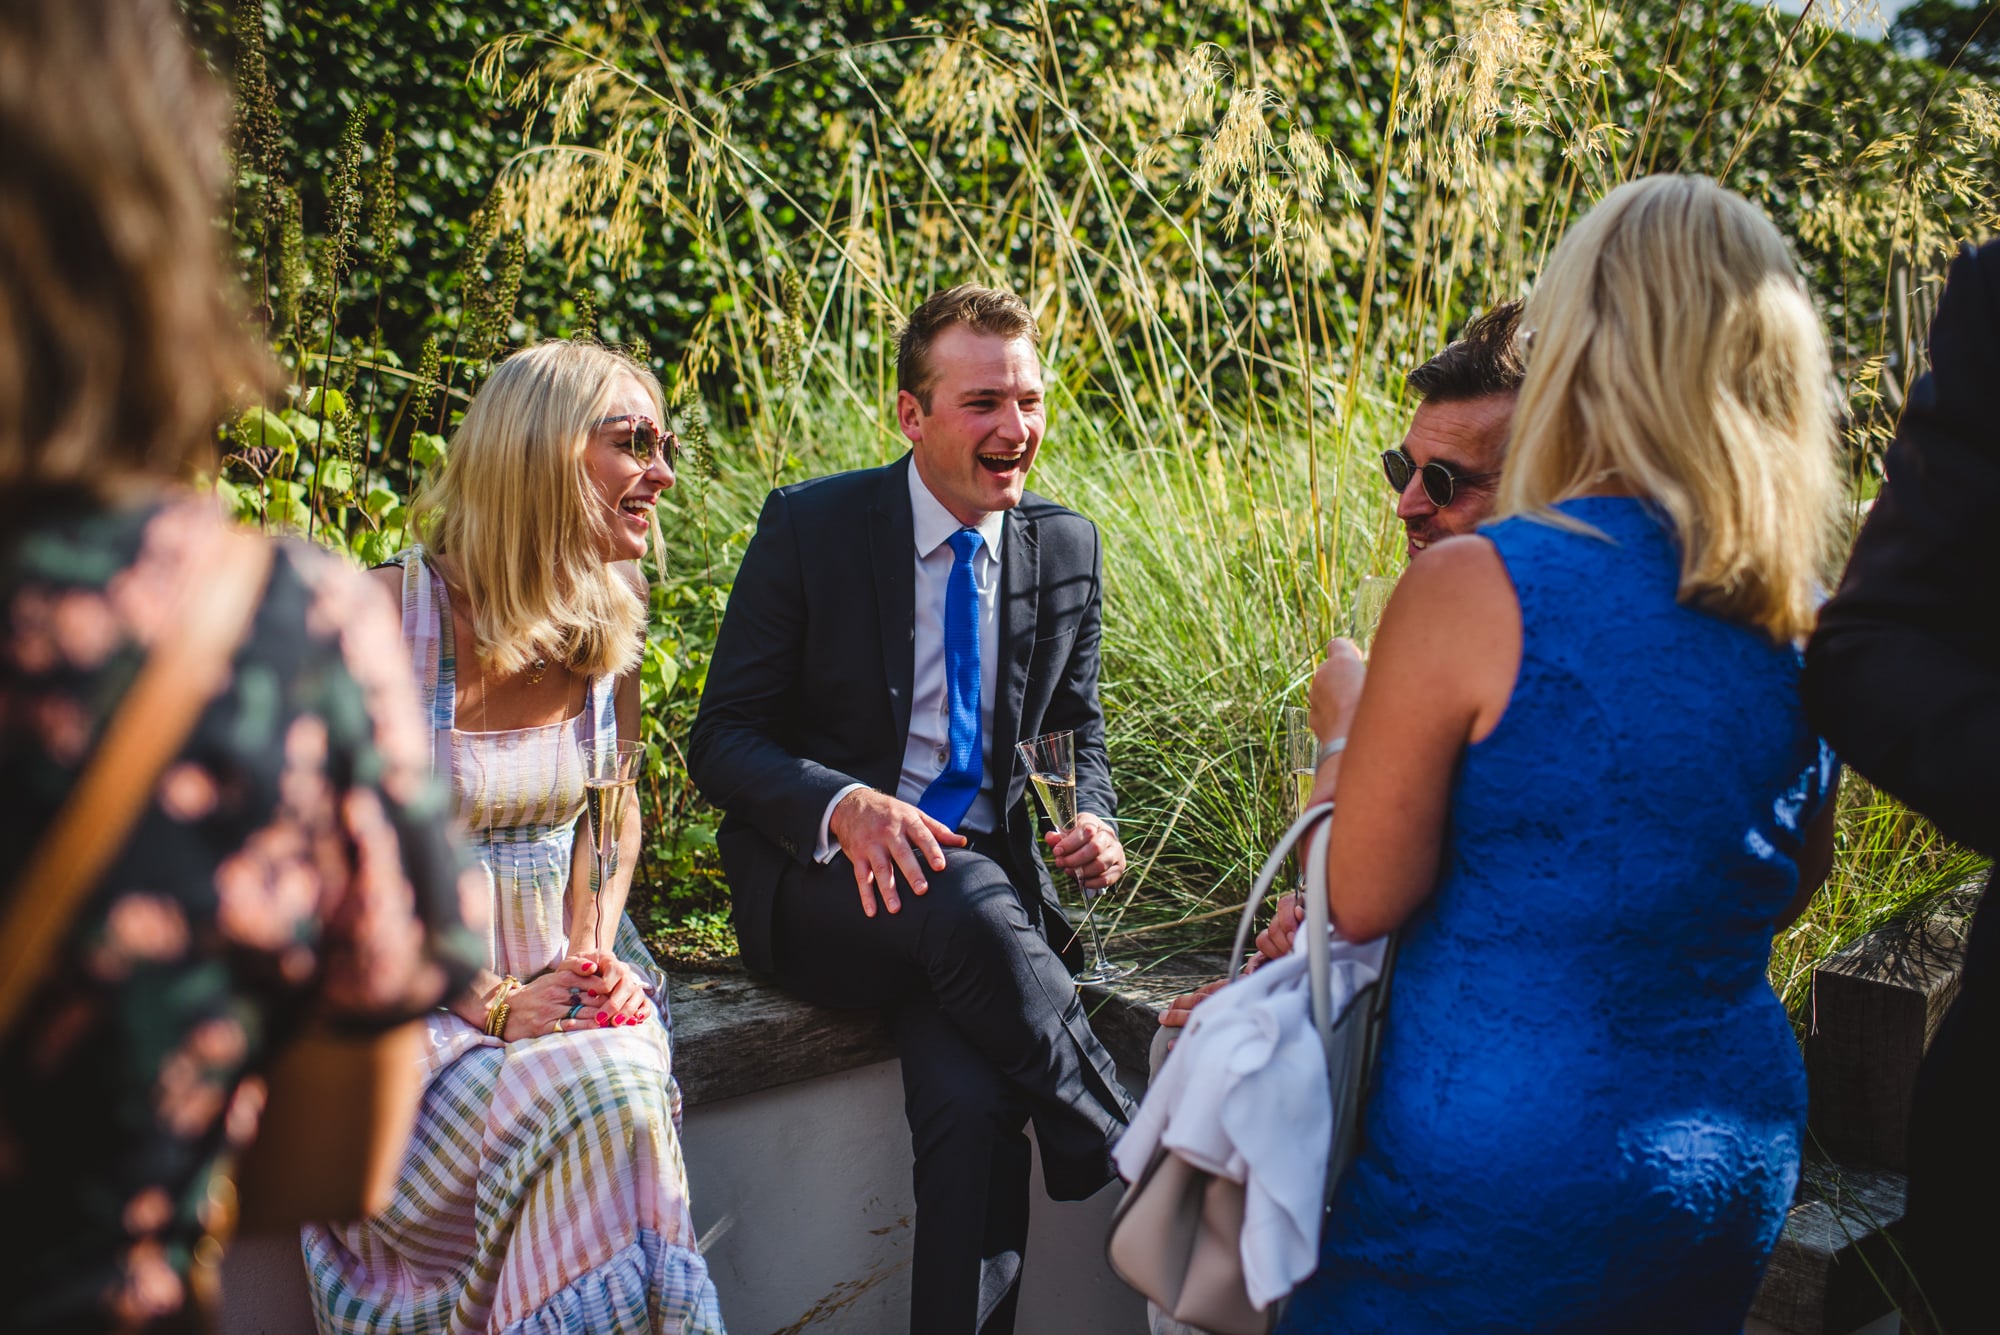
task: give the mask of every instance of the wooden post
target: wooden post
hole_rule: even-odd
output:
[[[1809,1127],[1820,1151],[1840,1163],[1902,1170],[1905,1165],[1910,1103],[1918,1065],[1957,991],[1965,952],[1965,936],[1979,893],[1975,886],[1953,891],[1936,911],[1873,932],[1815,968],[1811,1022],[1804,1046],[1810,1093]]]
[[[1909,1300],[1908,1272],[1893,1244],[1893,1228],[1903,1215],[1905,1184],[1900,1173],[1843,1168],[1808,1157],[1803,1168],[1801,1186],[1750,1312],[1753,1317],[1796,1335],[1845,1335]]]

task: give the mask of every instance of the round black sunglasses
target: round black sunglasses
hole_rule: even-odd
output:
[[[1420,466],[1400,447],[1383,452],[1381,459],[1387,479],[1397,493],[1405,492],[1413,477],[1421,476],[1424,494],[1436,508],[1443,509],[1450,505],[1460,485],[1474,486],[1487,484],[1500,478],[1499,472],[1473,474],[1456,472],[1450,465],[1435,461]]]

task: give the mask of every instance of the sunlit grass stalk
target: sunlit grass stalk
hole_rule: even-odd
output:
[[[1659,62],[1630,83],[1611,59],[1636,11],[1592,0],[1552,0],[1529,11],[1478,1],[1453,7],[1441,39],[1417,5],[1388,11],[1394,39],[1346,58],[1388,61],[1387,98],[1360,133],[1368,182],[1299,111],[1281,25],[1248,8],[1238,18],[1255,40],[1231,56],[1197,41],[1182,58],[1137,43],[1086,81],[1072,78],[1054,12],[1035,3],[1020,23],[821,52],[853,90],[827,131],[839,170],[808,180],[729,116],[745,85],[698,94],[655,38],[644,73],[606,30],[510,39],[482,56],[481,71],[552,131],[510,167],[495,201],[508,223],[577,264],[629,265],[644,217],[702,248],[719,298],[688,337],[684,381],[727,368],[712,450],[720,476],[687,487],[686,536],[712,578],[724,578],[765,488],[823,471],[886,461],[904,448],[893,426],[889,329],[926,292],[970,277],[1017,287],[1038,307],[1051,386],[1052,428],[1035,485],[1098,520],[1107,548],[1105,699],[1136,869],[1110,907],[1113,930],[1221,918],[1282,817],[1274,731],[1361,576],[1396,568],[1395,526],[1374,460],[1406,423],[1402,374],[1438,349],[1466,313],[1523,291],[1570,219],[1612,184],[1666,161],[1670,138],[1692,144],[1690,164],[1726,172],[1781,122],[1806,70],[1832,39],[1807,19],[1773,42],[1766,25],[1678,6]],[[1816,914],[1779,944],[1785,971],[1831,947],[1844,931],[1959,868],[1904,827],[1851,800],[1843,818],[1843,872]],[[1824,225],[1845,244],[1943,236],[1962,181],[1938,170],[1889,208],[1838,214]],[[1888,149],[1856,143],[1822,169],[1875,164]],[[1900,900],[1876,888],[1907,858],[1914,887]],[[1613,109],[1644,106],[1635,136]],[[1672,60],[1717,73],[1694,86]],[[770,218],[780,203],[801,221],[787,231]]]

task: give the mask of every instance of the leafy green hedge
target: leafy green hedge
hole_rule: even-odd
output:
[[[1887,426],[1917,365],[1926,304],[1951,241],[1998,228],[2000,103],[1991,84],[1760,7],[1639,0],[1621,4],[1166,3],[906,6],[875,0],[708,9],[535,1],[426,4],[186,0],[197,38],[238,89],[238,176],[230,223],[245,283],[294,389],[227,426],[219,487],[247,520],[302,531],[371,563],[404,545],[407,498],[441,457],[469,391],[504,351],[541,337],[581,332],[628,345],[659,368],[694,459],[661,512],[645,668],[648,924],[686,954],[728,949],[709,810],[691,792],[680,751],[748,524],[767,486],[896,454],[888,335],[896,317],[935,285],[974,276],[1017,285],[1041,310],[1058,419],[1036,485],[1096,516],[1115,545],[1106,669],[1114,764],[1141,853],[1116,910],[1126,931],[1218,912],[1278,816],[1268,765],[1271,722],[1363,577],[1397,562],[1371,459],[1401,429],[1402,375],[1475,309],[1524,291],[1561,227],[1613,183],[1648,170],[1706,170],[1765,206],[1793,242],[1835,338],[1858,490],[1867,491]]]

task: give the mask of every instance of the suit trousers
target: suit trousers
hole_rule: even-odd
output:
[[[1908,1196],[1904,1227],[1905,1253],[1921,1291],[1917,1318],[1904,1326],[1931,1335],[1959,1335],[1993,1328],[1995,1305],[1990,1269],[1994,1259],[1996,1233],[1991,1220],[1994,1198],[2000,1191],[2000,1147],[1996,1147],[1990,1079],[2000,1032],[2000,876],[1990,877],[1969,933],[1961,989],[1921,1063],[1913,1098],[1908,1139]]]
[[[1108,1150],[1132,1112],[1109,1055],[1090,1029],[1081,996],[1045,934],[1036,880],[1019,889],[1004,868],[1005,849],[994,836],[970,835],[972,848],[947,850],[947,869],[931,875],[925,896],[900,885],[901,912],[865,917],[846,856],[822,866],[788,868],[777,890],[772,936],[778,983],[800,998],[825,1006],[885,1008],[890,1012],[901,1061],[913,1151],[916,1209],[910,1330],[926,1335],[1004,1335],[1012,1330],[1026,1248],[1030,1152],[1024,1129],[1032,1121],[1043,1160],[1044,1184],[1052,1200],[1077,1200],[1093,1194],[1116,1176]]]

